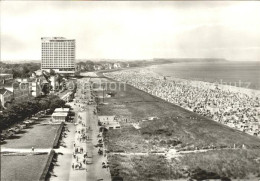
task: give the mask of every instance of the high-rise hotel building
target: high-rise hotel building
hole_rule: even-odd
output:
[[[41,69],[50,72],[51,68],[52,69],[56,72],[62,74],[70,75],[74,75],[75,73],[75,40],[73,39],[68,39],[61,37],[43,37],[42,39],[41,37],[42,52],[42,56]]]

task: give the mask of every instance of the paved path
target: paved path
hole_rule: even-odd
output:
[[[46,153],[46,152],[48,153],[52,150],[49,148],[44,149],[38,148],[33,150],[35,151],[32,151],[32,149],[20,148],[7,148],[1,147],[1,153],[8,152],[23,153]]]
[[[109,168],[102,168],[102,164],[103,162],[107,163],[107,159],[106,155],[99,155],[98,153],[98,149],[100,149],[93,146],[98,143],[98,139],[101,139],[96,136],[99,134],[99,128],[97,122],[97,116],[93,114],[93,112],[95,108],[95,106],[89,106],[87,110],[89,117],[90,121],[89,124],[92,130],[91,133],[91,142],[87,143],[87,146],[88,150],[91,150],[93,158],[92,157],[93,164],[88,166],[89,168],[89,170],[87,176],[87,180],[91,180],[89,181],[95,180],[102,179],[105,181],[111,181],[111,177]]]
[[[57,164],[58,165],[55,165],[53,172],[53,176],[49,179],[52,181],[68,181],[70,176],[70,172],[72,161],[73,144],[75,136],[75,128],[74,124],[68,124],[64,127],[68,128],[68,129],[66,137],[61,140],[65,142],[63,143],[65,146],[66,147],[61,146],[57,149],[55,149],[55,152],[58,153]]]
[[[84,112],[78,112],[76,116],[77,116],[77,123],[75,131],[76,131],[74,139],[74,142],[75,146],[73,146],[73,152],[76,154],[75,159],[72,155],[72,161],[70,169],[70,175],[69,180],[76,181],[86,181],[86,164],[83,163],[84,158],[83,154],[87,152],[86,145],[86,141],[85,143],[82,139],[80,142],[80,136],[86,132],[85,122],[86,113]],[[73,170],[72,165],[73,163],[75,167],[78,164],[82,164],[82,168],[80,169],[74,169]],[[78,153],[76,151],[77,148],[79,152],[81,148],[83,151],[82,153]]]

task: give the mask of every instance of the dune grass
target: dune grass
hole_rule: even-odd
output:
[[[189,170],[195,170],[199,168],[203,170],[209,171],[217,174],[223,177],[226,177],[234,179],[245,179],[249,180],[253,178],[260,177],[260,150],[256,149],[257,150],[237,149],[229,150],[217,150],[209,151],[205,153],[197,153],[185,154],[180,160],[180,164],[188,166]]]
[[[146,181],[155,180],[155,181],[159,180],[188,179],[203,180],[208,179],[231,180],[235,179],[252,180],[258,180],[260,177],[260,150],[243,150],[232,150],[210,151],[203,153],[196,153],[186,154],[178,158],[179,159],[166,160],[164,156],[151,154],[146,156],[134,155],[110,155],[109,160],[111,163],[110,170],[112,176],[121,176],[127,181],[132,179]]]

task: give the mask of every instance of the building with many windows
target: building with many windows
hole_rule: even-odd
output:
[[[41,70],[45,70],[49,72],[50,72],[51,69],[58,73],[66,75],[74,75],[75,73],[75,40],[73,39],[68,39],[61,37],[43,37],[42,39],[41,37],[42,49],[42,55]]]

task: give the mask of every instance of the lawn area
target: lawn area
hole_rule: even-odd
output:
[[[46,153],[47,154],[38,155],[34,155],[26,154],[23,156],[5,156],[1,155],[1,180],[4,181],[12,181],[10,180],[17,181],[15,180],[24,181],[32,181],[39,180],[44,168],[48,158],[48,154]]]
[[[15,134],[14,138],[5,140],[7,142],[6,143],[1,145],[2,148],[32,148],[30,147],[39,148],[52,148],[55,137],[56,136],[59,125],[52,125],[42,124],[36,123],[30,127],[22,130],[20,134]]]

